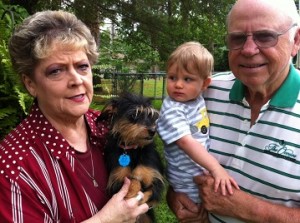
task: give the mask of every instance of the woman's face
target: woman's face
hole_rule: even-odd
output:
[[[49,119],[53,119],[72,120],[80,118],[84,114],[86,113],[91,103],[93,95],[93,88],[91,66],[86,53],[82,50],[67,50],[63,47],[52,46],[54,47],[51,56],[41,60],[34,70],[34,78],[32,79],[24,75],[23,78],[24,83],[31,95],[37,99],[39,106],[45,116]]]

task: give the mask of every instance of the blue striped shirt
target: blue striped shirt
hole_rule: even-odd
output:
[[[176,141],[186,135],[192,135],[197,140],[206,148],[208,148],[209,140],[209,123],[204,100],[202,96],[200,96],[195,100],[184,103],[175,101],[168,97],[164,101],[160,112],[160,116],[157,123],[158,128],[158,132],[164,143],[164,147],[165,157],[167,161],[167,177],[174,190],[186,193],[194,201],[198,203],[200,202],[199,197],[198,188],[193,181],[193,176],[199,175],[203,172],[203,168],[196,163],[176,145]]]

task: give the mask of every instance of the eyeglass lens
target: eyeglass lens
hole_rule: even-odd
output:
[[[248,36],[252,36],[253,40],[258,47],[262,48],[266,48],[275,46],[277,44],[279,36],[284,34],[285,33],[293,27],[297,25],[298,24],[294,24],[291,26],[286,30],[280,33],[278,33],[274,31],[266,31],[268,30],[262,31],[258,31],[254,32],[251,34],[246,34],[241,32],[237,32],[229,33],[227,36],[226,40],[228,48],[233,50],[235,49],[239,49],[243,47],[248,37]]]
[[[255,32],[251,35],[247,35],[243,33],[233,33],[227,36],[227,42],[229,49],[237,49],[242,48],[248,37],[249,36],[253,36],[253,39],[257,46],[262,47],[270,47],[276,45],[278,38],[277,33],[266,31],[258,31],[260,32]]]

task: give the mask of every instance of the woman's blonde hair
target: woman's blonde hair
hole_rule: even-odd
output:
[[[66,47],[67,50],[71,50],[84,49],[91,64],[97,63],[98,55],[98,49],[95,40],[88,27],[73,14],[65,11],[42,11],[34,14],[25,19],[21,25],[17,27],[9,41],[9,51],[13,66],[19,75],[27,75],[33,77],[33,72],[35,67],[41,59],[45,58],[51,54],[53,49],[54,44],[59,46]]]
[[[170,56],[167,63],[167,71],[174,64],[176,63],[178,67],[179,68],[183,69],[189,72],[189,66],[192,65],[193,69],[195,69],[202,78],[206,78],[210,76],[211,76],[213,70],[214,62],[212,54],[201,44],[198,42],[194,41],[190,41],[182,44],[178,47],[176,49]]]

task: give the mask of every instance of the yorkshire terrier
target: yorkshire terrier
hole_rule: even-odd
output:
[[[151,207],[160,201],[164,187],[164,181],[163,174],[164,168],[159,154],[156,150],[154,141],[154,136],[156,132],[156,123],[159,113],[152,107],[150,99],[134,94],[126,93],[118,97],[110,100],[100,116],[100,119],[110,120],[110,129],[106,145],[104,150],[104,154],[109,174],[108,187],[107,185],[108,192],[111,196],[120,190],[124,182],[125,177],[129,178],[131,182],[130,188],[126,198],[136,197],[139,191],[144,192],[144,197],[140,200],[140,204],[146,203]],[[137,222],[141,222],[146,223],[155,222],[155,217],[152,207],[146,214],[139,217]]]

